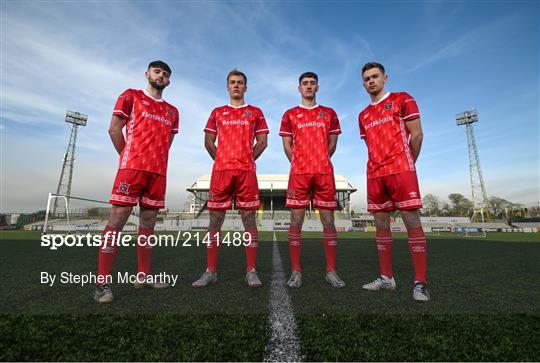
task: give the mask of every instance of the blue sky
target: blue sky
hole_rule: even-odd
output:
[[[181,210],[188,196],[184,189],[199,176],[211,172],[212,161],[203,148],[203,127],[213,107],[228,103],[224,80],[229,69],[237,68],[248,74],[247,102],[263,109],[270,128],[269,146],[258,162],[258,173],[288,173],[289,166],[277,132],[283,111],[298,104],[297,76],[308,69],[319,73],[319,103],[336,109],[343,129],[333,161],[336,173],[345,175],[359,191],[353,195],[353,208],[365,209],[365,175],[367,152],[359,137],[357,115],[370,101],[361,84],[360,69],[366,61],[377,60],[387,67],[389,91],[406,91],[417,98],[424,130],[424,142],[418,165],[422,194],[433,193],[445,199],[453,191],[470,197],[466,129],[455,125],[455,114],[476,107],[481,121],[474,126],[488,195],[536,206],[539,200],[539,1],[436,1],[250,2],[193,1],[143,2],[59,2],[3,1],[1,44],[1,156],[2,212],[29,211],[45,208],[47,193],[55,191],[70,131],[63,121],[67,109],[89,114],[88,126],[80,130],[72,194],[107,201],[117,165],[117,156],[106,132],[115,99],[126,88],[145,88],[144,70],[150,61],[161,58],[173,68],[172,83],[163,96],[181,110],[181,131],[170,151],[167,207]]]

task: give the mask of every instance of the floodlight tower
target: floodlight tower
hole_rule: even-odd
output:
[[[480,161],[475,139],[473,127],[473,123],[478,121],[478,116],[477,111],[473,109],[473,110],[460,113],[456,115],[456,122],[458,126],[465,125],[466,129],[468,143],[469,163],[470,179],[472,195],[474,210],[473,215],[471,220],[474,221],[479,216],[484,220],[484,214],[489,215],[488,200],[483,177],[481,172]]]
[[[66,113],[65,122],[69,124],[71,128],[71,134],[66,153],[64,155],[63,164],[59,182],[56,194],[61,195],[70,196],[71,190],[73,170],[75,159],[75,152],[78,127],[81,126],[86,126],[87,122],[87,115],[81,114],[81,113],[68,110]],[[55,198],[52,215],[59,217],[66,215],[66,203],[59,202],[59,198]]]

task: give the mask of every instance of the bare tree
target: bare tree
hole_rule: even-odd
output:
[[[440,198],[432,194],[426,194],[423,199],[423,210],[429,215],[440,215],[441,213],[441,206],[442,204]]]

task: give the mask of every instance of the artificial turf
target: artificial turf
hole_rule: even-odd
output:
[[[488,238],[467,238],[451,235],[429,237],[428,275],[432,300],[425,305],[412,301],[412,269],[404,235],[397,234],[394,246],[394,272],[399,287],[392,293],[374,293],[362,290],[361,285],[377,275],[377,256],[372,233],[340,233],[337,268],[348,287],[335,291],[324,282],[324,256],[319,233],[305,233],[302,255],[304,287],[290,292],[303,358],[311,361],[412,360],[493,360],[510,361],[539,359],[540,301],[540,284],[536,281],[539,274],[540,234],[488,234]],[[137,290],[128,285],[114,285],[115,302],[102,307],[92,302],[93,286],[62,285],[50,287],[40,284],[39,272],[82,272],[95,271],[97,259],[96,248],[67,248],[51,251],[39,246],[39,233],[0,232],[3,253],[0,262],[4,290],[0,299],[0,360],[106,360],[257,361],[263,359],[270,332],[268,317],[269,286],[272,269],[272,233],[262,233],[258,257],[258,270],[264,288],[252,290],[244,287],[244,248],[221,247],[218,285],[202,289],[193,290],[189,284],[205,270],[205,247],[163,247],[154,249],[154,270],[178,274],[178,285],[166,290]],[[121,248],[115,269],[135,272],[135,248]],[[285,233],[278,233],[277,237],[285,270],[290,270]]]

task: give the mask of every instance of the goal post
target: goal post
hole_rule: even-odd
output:
[[[95,199],[53,193],[49,193],[48,196],[45,217],[42,230],[43,235],[49,232],[75,233],[83,231],[99,231],[103,229],[108,220],[111,206],[109,202]],[[65,212],[60,215],[54,215],[54,207],[55,202],[59,202],[65,205]],[[127,222],[133,222],[138,214],[135,206]]]

